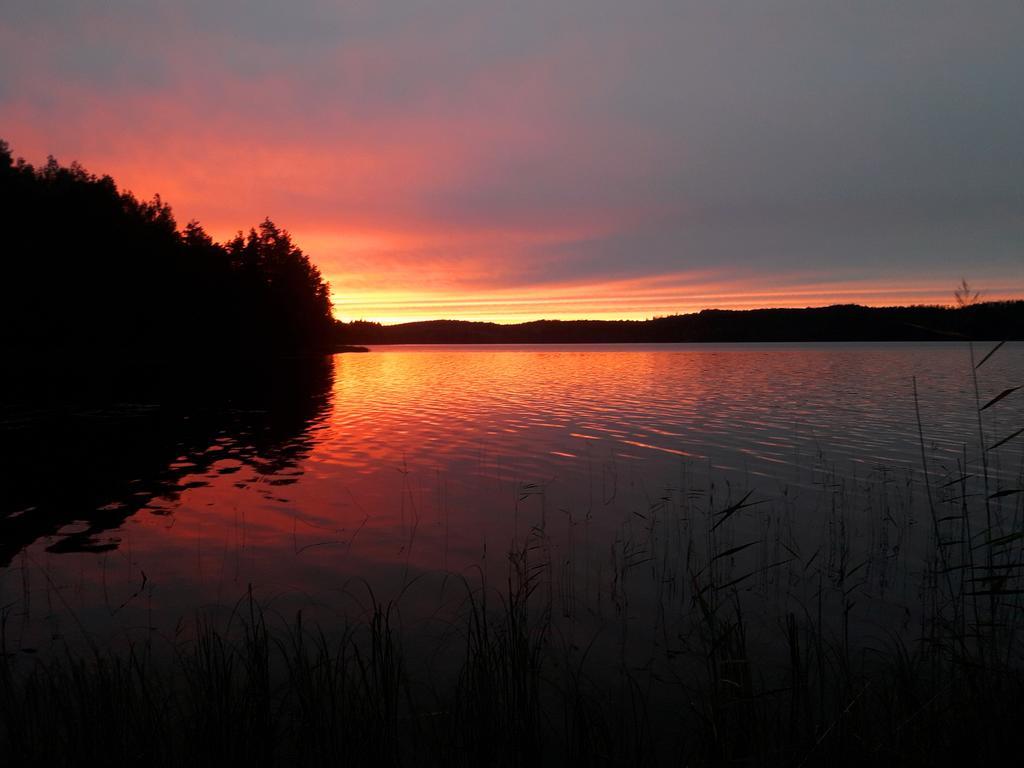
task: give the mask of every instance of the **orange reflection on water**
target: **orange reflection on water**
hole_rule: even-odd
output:
[[[264,393],[243,409],[236,404],[211,416],[210,426],[172,463],[178,467],[169,488],[155,489],[141,510],[94,539],[118,545],[108,552],[48,553],[82,526],[74,522],[30,547],[26,556],[48,567],[53,582],[73,586],[78,601],[107,621],[142,609],[140,597],[120,612],[112,610],[136,592],[144,570],[148,609],[178,617],[201,605],[232,603],[252,584],[284,604],[331,600],[366,580],[382,596],[429,574],[468,573],[478,565],[500,581],[508,549],[542,533],[549,555],[598,567],[614,542],[639,535],[653,505],[679,503],[691,491],[707,502],[717,477],[719,498],[727,498],[731,488],[753,488],[766,497],[813,498],[824,470],[866,474],[878,465],[911,468],[919,461],[911,377],[918,379],[921,411],[936,465],[957,459],[970,428],[966,349],[959,345],[684,345],[484,347],[393,347],[359,355],[336,355],[325,375]],[[987,375],[1012,377],[1024,370],[1024,346],[1010,344]],[[12,568],[3,572],[3,592],[17,593]],[[820,525],[812,520],[803,527],[812,534]]]

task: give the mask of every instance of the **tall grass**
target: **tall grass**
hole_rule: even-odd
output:
[[[931,466],[925,449],[927,426],[918,416],[922,463],[918,473],[879,469],[873,478],[843,478],[821,459],[817,494],[822,530],[804,531],[788,491],[769,501],[753,491],[684,479],[623,523],[596,575],[589,551],[579,554],[570,516],[568,537],[557,543],[542,522],[510,549],[500,585],[491,584],[488,569],[446,578],[446,588],[459,596],[455,608],[432,625],[430,653],[423,653],[425,632],[403,624],[402,597],[381,601],[368,587],[364,610],[339,628],[311,623],[302,612],[281,618],[250,588],[227,617],[198,616],[190,630],[168,640],[153,634],[117,652],[98,648],[35,656],[7,647],[6,612],[0,618],[0,746],[6,765],[459,765],[472,766],[601,765],[827,766],[1001,764],[1019,752],[1017,729],[1024,716],[1024,671],[1020,633],[1024,560],[1024,472],[1000,465],[1019,425],[1000,427],[991,418],[1015,391],[1008,385],[982,397],[984,366],[999,347],[971,362],[978,428],[954,466]],[[897,605],[893,593],[917,595],[918,603]],[[584,519],[584,551],[591,546]]]

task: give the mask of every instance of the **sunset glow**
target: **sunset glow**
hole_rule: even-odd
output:
[[[1024,209],[1020,192],[1024,111],[1013,73],[1024,66],[1014,32],[1024,28],[1019,6],[979,16],[966,9],[935,15],[897,8],[875,17],[832,9],[731,11],[714,4],[526,3],[520,8],[448,0],[435,4],[305,2],[289,5],[230,2],[142,6],[119,1],[96,8],[64,1],[25,6],[0,21],[0,137],[35,165],[50,154],[112,177],[141,198],[159,194],[173,205],[179,225],[196,218],[219,240],[269,217],[289,231],[331,283],[336,318],[383,321],[456,318],[509,322],[543,318],[644,318],[716,307],[799,307],[852,302],[873,305],[951,302],[953,287],[965,276],[989,299],[1024,297]]]
[[[782,307],[806,307],[856,303],[868,306],[884,306],[951,303],[952,293],[947,282],[920,285],[914,289],[884,287],[861,283],[815,284],[791,288],[781,287],[773,291],[756,291],[751,286],[757,280],[739,281],[733,284],[716,284],[679,276],[678,281],[652,286],[630,282],[553,286],[537,289],[496,289],[476,291],[470,299],[456,290],[431,292],[375,292],[371,290],[348,294],[333,292],[335,316],[344,321],[367,319],[387,324],[444,318],[510,323],[541,319],[624,319],[641,320],[673,314],[696,312],[706,308],[743,309]],[[1018,298],[1021,290],[985,293],[988,300]]]

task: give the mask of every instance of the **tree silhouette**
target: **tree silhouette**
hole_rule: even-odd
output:
[[[92,175],[76,162],[64,167],[51,156],[40,169],[13,157],[8,144],[0,140],[0,223],[6,242],[0,260],[0,346],[37,356],[57,351],[124,356],[152,354],[154,350],[182,355],[326,350],[332,342],[333,326],[328,288],[319,271],[293,242],[290,234],[267,219],[247,234],[218,245],[195,220],[179,231],[171,207],[158,196],[146,202],[118,189],[112,177]]]
[[[242,300],[247,305],[251,322],[255,323],[262,338],[274,339],[277,343],[304,346],[310,342],[322,343],[329,339],[334,324],[330,314],[329,290],[319,271],[293,242],[289,233],[279,228],[268,217],[255,229],[250,229],[246,237],[240,233],[225,246],[231,267],[239,276],[244,293]],[[261,312],[252,311],[257,307],[263,308]]]

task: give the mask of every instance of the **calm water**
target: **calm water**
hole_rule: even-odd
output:
[[[710,516],[746,495],[755,502],[718,531],[723,543],[758,539],[755,565],[780,558],[806,562],[815,549],[849,542],[873,561],[872,590],[897,606],[914,596],[900,585],[919,565],[898,553],[926,543],[919,443],[912,381],[916,376],[929,470],[936,487],[962,474],[965,447],[968,473],[980,473],[968,347],[960,344],[511,346],[395,347],[333,357],[320,365],[287,364],[181,397],[55,407],[9,407],[0,412],[4,476],[0,553],[0,599],[18,643],[34,646],[84,628],[99,633],[172,625],[198,607],[233,604],[250,586],[284,612],[298,605],[319,605],[330,616],[348,612],[368,586],[385,598],[429,584],[408,600],[424,606],[444,600],[434,593],[441,572],[500,578],[508,549],[533,541],[550,561],[548,583],[565,613],[615,597],[605,585],[637,564],[658,561],[661,584],[687,534],[707,542]],[[979,371],[983,401],[1024,380],[1024,344],[1008,344]],[[1024,398],[1012,397],[985,412],[988,444],[1024,425]],[[1020,483],[1022,438],[992,452],[993,491]],[[639,586],[638,604],[662,587]],[[891,573],[885,563],[905,560]]]

